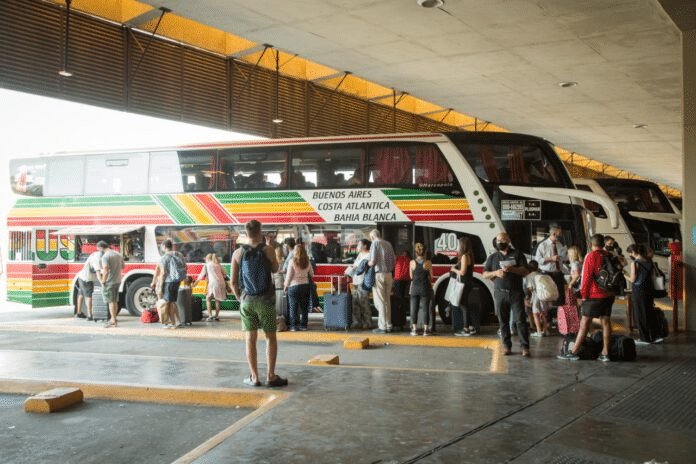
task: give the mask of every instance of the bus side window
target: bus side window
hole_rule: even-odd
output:
[[[413,184],[412,175],[412,165],[407,146],[395,146],[393,147],[377,147],[371,151],[370,162],[370,183],[378,186],[383,185],[409,185]]]
[[[214,190],[215,186],[215,176],[212,175],[216,170],[216,150],[201,150],[199,151],[179,151],[178,154],[182,178],[183,188],[185,192],[197,192]]]

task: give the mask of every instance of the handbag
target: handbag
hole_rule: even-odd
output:
[[[464,282],[455,277],[450,277],[445,295],[445,300],[455,306],[459,306],[465,286]]]
[[[665,274],[658,268],[656,263],[653,263],[651,275],[653,286],[653,298],[662,298],[667,296],[665,285]]]

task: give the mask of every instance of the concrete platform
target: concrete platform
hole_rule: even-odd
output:
[[[224,398],[228,408],[239,406],[243,412],[215,433],[176,455],[167,454],[165,462],[238,463],[461,463],[642,463],[647,462],[692,463],[696,450],[696,336],[688,333],[670,337],[665,344],[640,346],[636,363],[569,362],[555,359],[561,337],[532,339],[531,358],[501,356],[494,326],[485,328],[483,337],[455,338],[441,326],[439,336],[377,335],[365,332],[322,332],[319,318],[311,318],[310,331],[281,334],[277,372],[289,378],[290,386],[281,389],[245,388],[241,381],[247,373],[243,339],[236,316],[225,312],[220,323],[199,322],[190,328],[169,330],[143,325],[134,318],[122,316],[119,328],[108,329],[73,318],[62,308],[39,310],[3,307],[0,318],[0,393],[30,393],[36,388],[77,385],[85,391],[85,404],[111,397],[119,401],[146,400],[143,390],[178,392],[165,403],[177,406],[177,397],[194,398],[190,406],[218,410],[205,398]],[[99,444],[93,462],[125,462],[126,458],[107,434],[92,435]],[[340,365],[318,366],[306,364],[313,356],[328,353],[340,355]],[[16,441],[17,429],[8,429],[0,414],[0,450]],[[160,450],[136,445],[139,461],[163,462]],[[53,450],[54,462],[70,462],[80,443]],[[364,350],[345,349],[342,342],[354,336],[368,336],[371,344]],[[2,462],[43,462],[27,446],[25,454]],[[615,328],[623,330],[622,309],[615,308]],[[113,416],[119,427],[129,427],[129,417]],[[69,423],[72,410],[57,413]],[[264,349],[260,339],[259,352],[261,359]],[[160,416],[163,424],[169,420],[167,415]],[[103,392],[91,397],[90,391]],[[52,433],[48,423],[44,432]]]

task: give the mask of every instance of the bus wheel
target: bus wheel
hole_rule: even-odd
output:
[[[155,292],[150,287],[152,281],[152,277],[141,277],[136,279],[128,285],[126,293],[126,307],[129,313],[134,316],[140,316],[143,310],[149,307],[154,307],[157,299]]]
[[[482,283],[474,279],[472,290],[469,293],[467,307],[474,310],[478,309],[480,317],[480,322],[483,324],[495,322],[494,305],[493,299],[488,290]],[[438,287],[435,297],[435,302],[437,309],[439,315],[444,324],[451,324],[451,316],[445,312],[449,304],[444,297],[447,287],[445,282]]]

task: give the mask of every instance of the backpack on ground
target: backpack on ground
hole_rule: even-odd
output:
[[[271,264],[264,252],[265,243],[262,243],[255,247],[247,245],[243,245],[240,261],[239,280],[241,289],[248,295],[255,296],[266,294],[271,285]]]
[[[172,263],[173,267],[169,272],[172,279],[179,282],[186,278],[187,274],[187,267],[186,263],[182,257],[176,253],[173,253]]]
[[[549,275],[541,273],[535,276],[534,280],[536,295],[539,300],[545,302],[555,302],[559,297],[559,293],[558,288],[552,277]]]
[[[603,254],[599,272],[595,279],[597,286],[602,289],[609,292],[619,293],[625,289],[626,282],[623,273],[623,267],[617,255],[609,254]]]
[[[611,361],[634,361],[636,357],[636,348],[635,341],[630,337],[617,334],[612,334],[609,346],[609,357]],[[602,338],[602,331],[598,331],[591,336],[595,341],[603,345]]]

